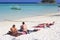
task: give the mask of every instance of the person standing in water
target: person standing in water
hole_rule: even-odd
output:
[[[27,35],[27,26],[24,21],[23,23],[22,21],[22,25],[20,26],[20,30],[26,33]]]

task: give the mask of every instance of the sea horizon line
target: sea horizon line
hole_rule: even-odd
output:
[[[0,4],[40,4],[37,2],[0,2]]]

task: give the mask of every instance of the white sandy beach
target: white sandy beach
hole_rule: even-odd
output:
[[[35,16],[37,17],[33,17],[23,18],[18,20],[10,21],[6,21],[0,22],[0,40],[60,40],[60,16]],[[11,28],[13,24],[15,24],[17,29],[20,29],[20,24],[21,26],[22,21],[26,21],[25,22],[29,30],[30,28],[30,30],[35,29],[32,27],[42,23],[53,23],[51,22],[55,21],[55,24],[50,27],[52,28],[46,28],[48,27],[44,28],[40,28],[42,29],[36,32],[31,33],[26,35],[22,35],[15,38],[15,37],[8,35],[3,35],[6,34],[10,29],[8,28]]]

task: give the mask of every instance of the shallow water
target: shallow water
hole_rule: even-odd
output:
[[[18,18],[26,17],[35,16],[48,14],[57,13],[59,9],[58,6],[58,4],[0,4],[0,21],[2,21],[6,19],[13,20],[20,19]],[[20,10],[15,10],[17,9],[13,10],[10,8],[13,8],[14,8],[14,7],[18,9],[22,9]]]

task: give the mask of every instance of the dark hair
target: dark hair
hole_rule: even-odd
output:
[[[22,22],[22,24],[25,24],[25,22]]]
[[[14,27],[15,27],[15,25],[11,26]]]

